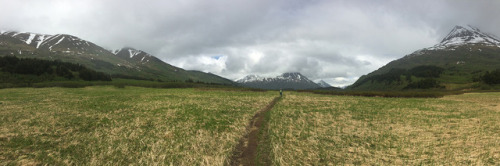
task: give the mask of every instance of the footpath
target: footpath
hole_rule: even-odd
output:
[[[260,166],[261,165],[269,165],[270,163],[268,155],[261,153],[268,153],[270,149],[262,149],[264,148],[269,148],[261,144],[263,143],[268,143],[266,139],[268,138],[267,131],[267,122],[266,115],[274,106],[281,98],[276,96],[271,102],[262,109],[257,112],[250,121],[246,129],[247,131],[245,135],[239,139],[239,143],[236,147],[231,158],[230,165],[234,166],[245,165],[257,165],[258,162]],[[258,152],[261,152],[258,157]]]

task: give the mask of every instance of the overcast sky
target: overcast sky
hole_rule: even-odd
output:
[[[47,34],[70,34],[95,43],[107,49],[117,49],[127,46],[148,52],[173,65],[184,68],[210,72],[231,79],[237,79],[250,74],[274,76],[284,72],[299,72],[313,80],[322,79],[333,85],[340,86],[351,84],[362,75],[367,74],[393,60],[400,58],[417,50],[437,44],[456,25],[473,25],[485,31],[500,37],[500,1],[496,0],[325,0],[164,0],[160,1],[124,0],[0,0],[0,29]]]

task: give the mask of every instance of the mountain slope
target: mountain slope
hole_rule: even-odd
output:
[[[333,87],[331,85],[327,83],[323,80],[321,80],[316,83],[322,88],[328,88]]]
[[[142,51],[131,48],[125,48],[111,52],[91,42],[79,38],[75,36],[62,34],[50,35],[31,33],[24,33],[9,31],[6,32],[2,31],[0,35],[0,56],[12,55],[24,58],[33,58],[53,60],[58,59],[62,61],[81,64],[94,70],[110,74],[114,77],[169,81],[188,81],[212,83],[227,84],[235,84],[232,81],[213,74],[196,71],[187,71],[166,63],[152,55]]]
[[[236,84],[230,80],[216,75],[211,73],[207,73],[199,71],[186,70],[171,65],[146,52],[128,47],[123,48],[113,52],[116,56],[129,62],[138,67],[142,70],[149,73],[155,73],[162,74],[157,71],[162,71],[164,75],[170,76],[170,79],[174,78],[174,80],[180,80],[198,82],[214,83],[231,84]]]
[[[455,26],[452,30],[441,42],[432,47],[421,49],[400,59],[393,61],[373,72],[367,75],[362,76],[352,85],[348,87],[349,89],[362,90],[388,90],[409,89],[413,88],[415,84],[422,84],[424,80],[428,82],[433,81],[437,84],[429,87],[430,88],[446,87],[448,89],[469,87],[478,82],[480,76],[487,72],[500,68],[500,41],[491,35],[482,32],[477,28],[470,26]],[[442,69],[437,76],[423,76],[415,73],[423,73],[417,70],[433,71]]]
[[[246,87],[256,88],[263,89],[275,89],[273,90],[282,89],[292,89],[296,90],[305,89],[315,89],[320,88],[320,86],[299,73],[283,73],[282,75],[275,77],[268,78],[255,75],[250,75],[236,81],[238,83]]]

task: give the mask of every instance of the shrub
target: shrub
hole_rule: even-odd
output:
[[[492,85],[496,84],[500,84],[500,70],[497,69],[497,70],[490,72],[486,72],[481,78],[482,81],[487,84]]]
[[[437,88],[441,88],[443,87],[439,85],[438,81],[432,78],[427,78],[416,82],[414,82],[406,86],[404,89],[426,89]]]

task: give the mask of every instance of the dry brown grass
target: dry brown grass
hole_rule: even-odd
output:
[[[275,165],[336,165],[340,164],[369,165],[408,165],[429,164],[433,165],[448,164],[469,164],[480,165],[500,163],[500,115],[497,104],[500,99],[500,93],[469,94],[450,96],[439,99],[411,99],[354,97],[322,96],[309,94],[289,93],[272,111],[269,129],[271,136],[272,151]]]
[[[246,125],[251,117],[274,97],[272,93],[255,92],[201,91],[194,89],[157,89],[128,87],[123,89],[111,87],[89,87],[78,89],[52,88],[33,89],[29,88],[0,90],[0,165],[8,164],[31,165],[43,164],[56,165],[206,165],[223,165],[228,163],[233,149],[236,145],[239,138],[244,134]]]

